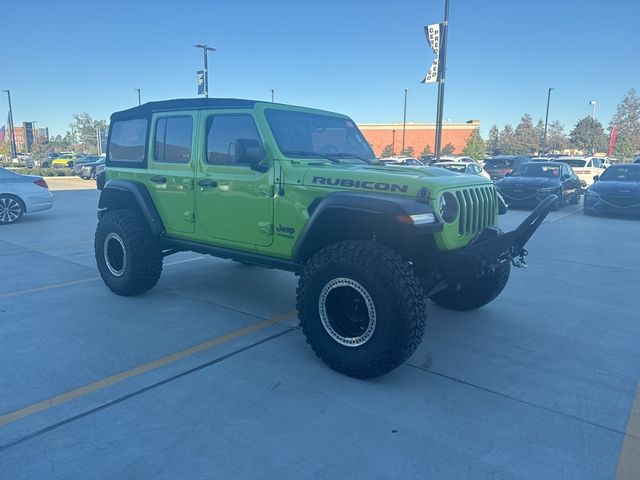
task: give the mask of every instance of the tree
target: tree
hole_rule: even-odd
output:
[[[597,151],[603,151],[607,142],[607,139],[602,124],[598,121],[589,116],[578,121],[575,127],[570,133],[571,142],[573,146],[582,150],[589,154],[593,154]]]
[[[414,155],[414,147],[412,146],[407,146],[409,147],[405,147],[400,153],[400,155],[404,156],[408,156],[413,157]]]
[[[432,149],[430,145],[426,145],[422,151],[420,155],[422,156],[425,155],[432,155],[433,153]]]
[[[465,146],[463,150],[463,154],[472,158],[477,162],[479,162],[483,160],[486,154],[485,143],[480,135],[479,128],[476,128],[468,138]]]
[[[522,117],[514,132],[513,139],[514,153],[520,155],[533,155],[540,149],[540,137],[533,125],[531,117],[529,114],[525,113]]]
[[[625,160],[630,159],[633,157],[635,151],[635,147],[629,138],[627,138],[627,133],[623,133],[616,136],[616,139],[613,152],[614,157]]]
[[[441,150],[441,156],[445,156],[452,155],[455,153],[455,148],[452,143],[447,143]]]
[[[73,115],[74,120],[73,129],[78,139],[77,145],[80,150],[92,153],[98,153],[97,138],[97,130],[102,129],[103,130],[107,128],[107,122],[104,120],[95,120],[87,113],[85,112],[78,115],[76,114]]]
[[[498,128],[495,124],[490,130],[488,135],[488,139],[486,143],[486,149],[489,154],[493,156],[499,154],[499,135],[500,133]]]
[[[381,153],[381,158],[387,158],[393,156],[393,153],[392,144],[389,144],[385,146]]]
[[[536,123],[535,130],[538,138],[539,148],[539,152],[546,152],[549,147],[548,143],[549,131],[547,137],[547,143],[545,146],[544,137],[544,122],[540,118],[537,124]]]
[[[568,147],[568,140],[564,131],[564,126],[560,121],[555,121],[548,126],[547,144],[547,148],[553,151],[557,152],[561,152]]]
[[[636,150],[640,150],[640,99],[637,94],[636,90],[632,88],[622,99],[618,105],[616,112],[609,125],[610,130],[615,126],[618,135],[623,135],[633,146]]]
[[[509,124],[506,124],[503,128],[499,135],[498,148],[498,154],[505,155],[511,155],[515,154],[514,137],[513,127]]]

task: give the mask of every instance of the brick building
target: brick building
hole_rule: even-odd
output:
[[[358,126],[367,140],[371,144],[376,155],[380,155],[387,145],[394,145],[394,154],[399,154],[402,149],[403,123],[393,123],[391,124],[359,124]],[[419,155],[428,144],[433,153],[435,142],[435,123],[407,123],[405,133],[405,148],[412,146],[415,155]],[[442,147],[450,143],[454,146],[456,154],[461,154],[468,138],[475,129],[480,127],[480,122],[476,120],[471,120],[465,123],[447,123],[443,124]]]

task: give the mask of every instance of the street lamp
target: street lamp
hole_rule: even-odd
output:
[[[210,47],[205,44],[195,44],[194,47],[203,49],[204,59],[204,71],[203,69],[204,77],[204,92],[205,98],[208,98],[208,51],[216,51],[216,48]]]
[[[595,115],[596,107],[597,102],[595,100],[591,100],[589,103],[592,107],[592,118],[595,119]]]
[[[9,125],[10,133],[9,131],[10,137],[10,154],[11,158],[15,158],[17,155],[17,151],[15,139],[15,135],[13,119],[11,99],[10,90],[1,90],[7,93],[8,97],[9,115],[8,121]]]
[[[141,89],[139,88],[134,88],[134,91],[137,91],[138,105],[141,105]]]
[[[555,90],[555,88],[548,88],[548,96],[546,110],[545,124],[544,129],[543,148],[546,152],[547,141],[547,137],[548,119],[549,114],[550,98],[552,90]]]
[[[274,89],[271,89],[271,103],[274,103]]]

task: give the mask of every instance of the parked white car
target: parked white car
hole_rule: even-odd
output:
[[[395,157],[380,158],[379,161],[385,165],[396,166],[423,166],[423,163],[413,157],[405,156]]]
[[[477,175],[481,176],[489,180],[491,179],[489,173],[484,170],[481,166],[474,161],[444,161],[442,162],[438,162],[432,165],[433,167],[437,167],[460,173],[468,174]]]
[[[473,158],[466,156],[441,156],[439,160],[441,161],[439,162],[474,162]]]
[[[17,221],[26,213],[31,213],[52,208],[53,204],[53,196],[49,189],[45,180],[40,176],[21,175],[6,169],[0,167],[0,225],[13,223]]]
[[[553,161],[565,163],[572,167],[572,168],[576,174],[580,178],[582,189],[586,189],[594,183],[594,176],[604,173],[605,167],[601,159],[597,157],[584,158],[580,157],[559,157]]]

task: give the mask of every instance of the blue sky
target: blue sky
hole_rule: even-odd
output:
[[[4,46],[0,51],[0,89],[11,89],[15,122],[35,120],[55,134],[66,131],[74,113],[87,112],[95,118],[107,118],[113,112],[137,104],[135,88],[142,88],[142,101],[196,96],[195,72],[202,67],[202,53],[191,45],[202,42],[218,48],[210,57],[210,96],[270,99],[270,88],[275,89],[276,101],[333,110],[351,115],[358,123],[402,121],[404,87],[409,89],[408,121],[435,121],[437,86],[419,84],[433,58],[423,33],[423,25],[442,20],[444,0],[412,0],[391,2],[353,1],[200,1],[160,2],[111,0],[107,2],[4,2],[0,22]],[[445,117],[455,122],[479,118],[485,135],[492,124],[517,123],[525,111],[536,120],[544,117],[547,89],[554,86],[549,120],[562,120],[567,130],[591,111],[590,100],[597,100],[597,118],[607,125],[619,100],[632,87],[640,90],[640,37],[636,20],[640,17],[640,2],[633,0],[610,2],[590,0],[485,1],[451,0]],[[6,95],[0,96],[0,112],[7,110]]]

